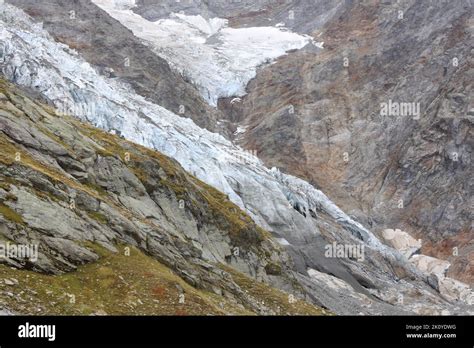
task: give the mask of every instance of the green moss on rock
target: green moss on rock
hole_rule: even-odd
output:
[[[0,203],[0,214],[4,216],[4,218],[12,222],[23,225],[24,223],[22,216],[16,212],[8,206],[2,203]]]

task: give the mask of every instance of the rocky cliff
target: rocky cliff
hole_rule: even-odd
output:
[[[324,2],[294,2],[262,11],[256,23],[262,23],[262,17],[276,18],[292,28],[324,42],[324,49],[317,52],[301,50],[281,58],[274,64],[262,70],[247,88],[248,93],[239,104],[222,99],[221,107],[235,124],[234,130],[241,129],[246,132],[236,132],[236,140],[243,146],[256,152],[265,163],[304,178],[321,188],[342,207],[379,234],[386,228],[401,228],[423,240],[423,251],[437,257],[448,259],[453,265],[449,271],[451,275],[472,284],[474,280],[473,209],[473,180],[465,180],[472,176],[473,132],[472,78],[473,68],[472,3],[463,1],[404,1],[334,2],[331,8]],[[283,17],[293,10],[293,20]],[[234,20],[235,25],[247,25],[246,19],[241,23]],[[413,106],[413,111],[398,109]],[[383,112],[390,104],[392,112]]]

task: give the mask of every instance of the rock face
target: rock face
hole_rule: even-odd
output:
[[[415,255],[410,258],[410,260],[413,264],[424,273],[429,275],[429,284],[447,299],[451,301],[460,301],[472,305],[474,304],[474,291],[470,286],[466,284],[446,276],[447,272],[451,266],[449,262],[435,258],[423,255]]]
[[[474,291],[467,285],[456,280],[446,277],[439,280],[439,290],[441,294],[447,298],[452,301],[461,301],[468,304],[473,305],[474,303]]]
[[[248,93],[240,103],[231,105],[230,100],[221,100],[220,106],[236,126],[247,131],[237,133],[236,138],[243,147],[256,152],[265,163],[306,179],[324,190],[338,205],[378,232],[395,225],[430,243],[430,251],[434,257],[448,256],[453,266],[451,275],[473,285],[473,181],[466,180],[472,171],[473,131],[471,111],[473,63],[472,3],[459,1],[424,4],[417,1],[363,3],[355,2],[334,3],[334,8],[324,13],[324,20],[303,9],[303,2],[291,1],[287,9],[295,12],[294,21],[283,21],[292,29],[324,42],[324,50],[316,52],[302,50],[281,58],[278,62],[262,70],[246,89]],[[263,10],[262,17],[282,16],[281,8]],[[446,240],[450,240],[451,250],[444,250]],[[406,113],[396,111],[397,107],[407,107]],[[455,246],[459,253],[453,257],[452,250]],[[392,112],[383,112],[390,104]]]
[[[383,244],[372,231],[344,212],[324,194],[308,182],[266,167],[257,159],[218,134],[212,133],[135,93],[129,86],[109,77],[99,76],[100,67],[90,65],[67,47],[54,42],[50,36],[17,9],[8,5],[1,15],[2,73],[10,80],[81,120],[121,136],[106,135],[95,128],[81,124],[80,131],[67,140],[58,137],[71,127],[58,122],[59,130],[50,123],[45,140],[24,117],[17,124],[11,114],[27,113],[14,102],[2,131],[9,139],[4,146],[13,143],[27,148],[44,163],[66,173],[58,179],[74,189],[56,190],[40,176],[32,186],[42,188],[59,196],[67,203],[58,215],[56,205],[49,206],[42,203],[36,193],[21,186],[12,189],[18,203],[6,203],[5,212],[15,224],[31,226],[50,248],[40,257],[42,268],[58,271],[75,270],[77,261],[97,263],[97,254],[81,244],[69,240],[90,241],[96,239],[111,249],[114,240],[135,245],[178,273],[189,284],[220,294],[236,294],[240,292],[232,283],[224,286],[221,281],[227,276],[215,276],[215,263],[231,265],[230,273],[237,269],[254,278],[304,297],[309,301],[339,314],[469,313],[472,309],[464,303],[452,303],[433,290],[431,281],[396,250]],[[325,248],[337,244],[363,250],[362,257],[335,254],[330,257],[325,254]],[[150,147],[176,159],[191,175],[176,169],[178,163],[157,156]],[[238,303],[255,312],[265,310],[248,299],[239,298]],[[107,226],[98,236],[89,229],[90,219]],[[286,248],[291,262],[262,229],[267,230]],[[87,217],[78,219],[71,205],[85,207]],[[35,4],[20,2],[35,16]],[[39,217],[45,212],[52,217],[50,225]],[[392,293],[403,294],[405,300],[401,302]],[[61,31],[46,27],[57,37]],[[119,137],[147,146],[139,147]],[[11,155],[6,160],[9,167],[13,164]],[[11,229],[1,233],[11,238]],[[72,149],[72,157],[62,142]],[[296,161],[293,150],[286,151]],[[243,119],[236,112],[234,121]],[[315,56],[310,51],[297,53]],[[34,161],[33,169],[42,168]],[[90,190],[81,189],[89,183]],[[76,140],[85,136],[84,143]],[[101,199],[104,190],[107,200]]]
[[[422,240],[416,240],[407,233],[399,230],[386,229],[383,233],[384,238],[395,248],[401,252],[412,263],[422,272],[428,275],[427,281],[429,285],[439,292],[442,296],[451,301],[460,301],[472,305],[474,300],[474,292],[469,285],[446,276],[451,265],[448,261],[420,254],[413,254],[419,252],[422,244]]]

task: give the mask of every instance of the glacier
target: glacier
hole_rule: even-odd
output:
[[[297,252],[302,251],[299,280],[323,302],[336,304],[345,293],[345,287],[340,288],[340,294],[326,287],[324,275],[318,278],[318,266],[331,268],[327,273],[337,274],[339,268],[329,265],[330,260],[319,260],[308,256],[318,252],[317,240],[322,239],[322,225],[327,227],[326,233],[333,239],[349,243],[363,243],[368,251],[365,263],[347,261],[347,267],[360,276],[367,273],[379,285],[369,291],[381,298],[388,298],[392,289],[408,293],[413,291],[414,285],[404,280],[399,281],[388,271],[394,265],[404,268],[417,282],[424,283],[425,276],[398,251],[384,244],[369,230],[347,215],[322,192],[303,180],[283,173],[275,168],[266,168],[259,159],[220,135],[198,127],[191,119],[181,117],[135,93],[131,87],[122,82],[102,76],[92,66],[66,45],[54,41],[39,23],[34,23],[29,16],[15,7],[4,4],[0,15],[0,67],[4,76],[15,83],[38,92],[59,110],[66,112],[107,131],[119,131],[126,139],[159,151],[175,159],[189,172],[208,184],[227,194],[230,200],[247,212],[258,225],[272,233],[280,244]],[[359,302],[352,302],[343,313],[365,310],[369,313],[379,314],[383,312],[376,304],[363,310]],[[428,306],[442,310],[447,306],[428,291],[423,289],[423,296],[432,299]],[[419,299],[407,305],[415,311],[426,305]],[[368,267],[367,262],[373,265],[379,262],[381,267]],[[347,276],[348,282],[355,277]],[[341,271],[341,275],[346,275],[347,271]]]
[[[219,98],[245,95],[245,89],[249,81],[256,76],[257,68],[263,64],[268,63],[283,55],[289,50],[300,49],[309,44],[313,44],[313,39],[309,36],[291,32],[282,27],[269,27],[229,28],[227,20],[219,18],[206,19],[199,15],[191,16],[180,13],[174,13],[167,19],[162,19],[155,22],[149,21],[132,11],[136,1],[91,0],[96,4],[125,26],[152,48],[155,53],[166,60],[170,65],[193,83],[210,105],[216,106]]]
[[[99,75],[94,68],[66,45],[54,42],[39,24],[31,23],[24,13],[12,7],[10,11],[3,14],[0,30],[0,43],[3,52],[2,71],[7,78],[20,85],[36,89],[59,109],[107,131],[117,130],[127,139],[147,147],[155,149],[175,159],[189,172],[228,195],[230,200],[249,213],[261,227],[278,234],[271,225],[283,225],[285,221],[291,221],[297,226],[308,225],[308,220],[294,210],[295,199],[309,209],[322,210],[357,232],[362,239],[382,249],[383,245],[367,230],[344,213],[321,192],[302,180],[282,173],[277,168],[267,169],[257,157],[232,143],[221,135],[198,127],[191,119],[181,117],[138,96],[129,86]],[[304,230],[318,230],[310,224]],[[239,195],[240,190],[246,193]]]

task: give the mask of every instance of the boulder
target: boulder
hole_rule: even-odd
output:
[[[414,255],[410,258],[410,262],[412,263],[421,271],[428,274],[434,274],[440,277],[444,277],[446,273],[450,266],[450,263],[447,261],[428,256],[424,255]]]
[[[399,251],[408,258],[409,258],[414,254],[418,252],[421,248],[421,240],[417,240],[410,235],[406,232],[402,231],[399,229],[394,230],[392,229],[387,229],[382,232],[383,237],[391,246]]]
[[[450,300],[457,301],[461,301],[466,303],[469,305],[474,305],[474,292],[470,286],[454,279],[446,277],[443,278],[439,279],[439,289],[440,293]]]

